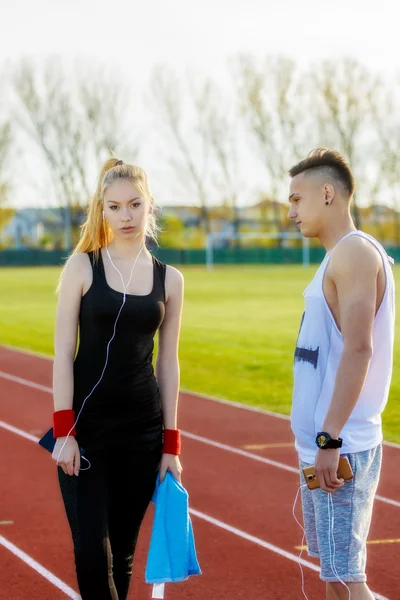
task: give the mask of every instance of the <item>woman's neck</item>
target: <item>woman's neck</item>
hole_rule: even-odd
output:
[[[111,242],[108,247],[110,253],[115,256],[122,259],[130,259],[136,257],[137,255],[145,244],[144,236],[141,235],[134,238],[127,240],[123,240],[115,238]],[[143,247],[142,254],[148,253],[147,249]]]

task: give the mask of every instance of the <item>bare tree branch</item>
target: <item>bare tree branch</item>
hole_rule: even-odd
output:
[[[13,133],[11,123],[11,118],[9,109],[6,107],[8,86],[8,80],[3,72],[0,75],[0,97],[2,100],[0,107],[0,207],[4,206],[8,201],[11,191],[11,176],[9,170],[9,166],[12,148],[13,146]]]
[[[0,206],[6,205],[11,189],[11,184],[7,174],[6,167],[10,153],[11,146],[12,142],[11,125],[9,122],[5,122],[0,127]]]
[[[398,108],[400,97],[400,78],[388,85],[384,80],[380,80],[379,91],[370,99],[372,116],[379,143],[378,153],[377,176],[381,187],[392,200],[393,212],[394,238],[396,245],[400,245],[400,172],[399,168],[400,146],[400,119]],[[384,233],[381,238],[384,239]]]
[[[185,128],[184,121],[184,114],[182,104],[183,94],[182,85],[173,72],[164,66],[158,66],[153,71],[150,84],[151,105],[154,111],[159,117],[165,128],[167,140],[172,140],[176,152],[172,152],[171,164],[182,180],[190,182],[194,189],[202,210],[202,220],[205,231],[209,233],[210,227],[207,206],[207,197],[206,186],[207,174],[206,167],[209,153],[208,140],[206,133],[205,114],[208,92],[206,85],[199,91],[190,84],[190,90],[196,125],[194,129]]]
[[[365,156],[367,152],[365,137],[368,132],[368,127],[372,128],[371,113],[371,107],[378,83],[377,78],[365,67],[353,59],[348,58],[341,61],[323,61],[310,75],[310,81],[315,91],[315,103],[316,115],[324,125],[325,133],[329,139],[332,139],[347,157],[355,173],[357,181],[362,182],[365,186],[368,180],[363,172],[363,167],[366,163]],[[354,200],[354,217],[357,228],[362,226],[356,193]],[[372,195],[376,187],[376,182],[372,182],[368,190]]]
[[[99,163],[105,160],[112,151],[119,150],[118,143],[126,134],[123,128],[126,122],[126,109],[122,111],[119,82],[100,77],[102,71],[96,72],[92,69],[87,69],[85,73],[70,74],[59,59],[50,59],[45,64],[43,69],[38,68],[32,62],[25,60],[20,63],[14,73],[14,88],[22,109],[19,122],[25,132],[40,150],[47,164],[56,194],[64,210],[65,218],[65,247],[71,247],[71,225],[77,226],[83,209],[91,193]],[[130,143],[130,156],[136,153],[137,147]]]
[[[216,171],[215,180],[231,210],[234,233],[238,233],[240,224],[237,201],[238,197],[238,191],[240,187],[237,149],[238,143],[238,120],[233,108],[224,101],[222,90],[215,84],[210,81],[207,85],[208,94],[206,104],[204,108],[206,129],[202,134],[209,137],[209,142],[213,155]]]
[[[303,128],[306,121],[305,109],[302,97],[305,88],[300,86],[297,75],[297,67],[293,61],[281,57],[267,58],[261,63],[248,56],[240,56],[235,65],[235,78],[240,106],[247,125],[248,130],[252,137],[255,151],[268,173],[270,194],[273,201],[282,199],[286,187],[287,171],[291,164],[303,154],[305,145],[311,134]],[[280,204],[274,203],[274,225],[279,232],[287,228],[287,223],[281,220]]]

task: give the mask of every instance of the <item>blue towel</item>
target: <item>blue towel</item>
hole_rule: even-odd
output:
[[[156,487],[152,500],[155,504],[155,512],[145,575],[146,583],[159,584],[170,582],[178,582],[186,580],[192,575],[201,574],[196,554],[192,525],[189,514],[188,499],[188,494],[184,487],[177,481],[170,471],[168,470],[162,483],[157,479]]]

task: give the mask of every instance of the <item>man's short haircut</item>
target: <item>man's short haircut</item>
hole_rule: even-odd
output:
[[[338,152],[327,149],[319,148],[314,150],[304,159],[300,161],[289,170],[289,173],[292,178],[304,172],[319,174],[328,178],[334,186],[339,184],[342,189],[348,196],[350,200],[355,190],[355,183],[353,174],[349,165],[345,158]]]

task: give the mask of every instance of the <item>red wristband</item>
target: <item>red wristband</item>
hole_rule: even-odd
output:
[[[75,411],[71,409],[67,410],[60,410],[53,413],[53,437],[56,438],[69,436],[76,436],[76,431],[74,426],[75,420]]]
[[[178,456],[181,450],[181,439],[180,430],[176,430],[164,429],[164,440],[162,453],[166,454],[170,454]]]

